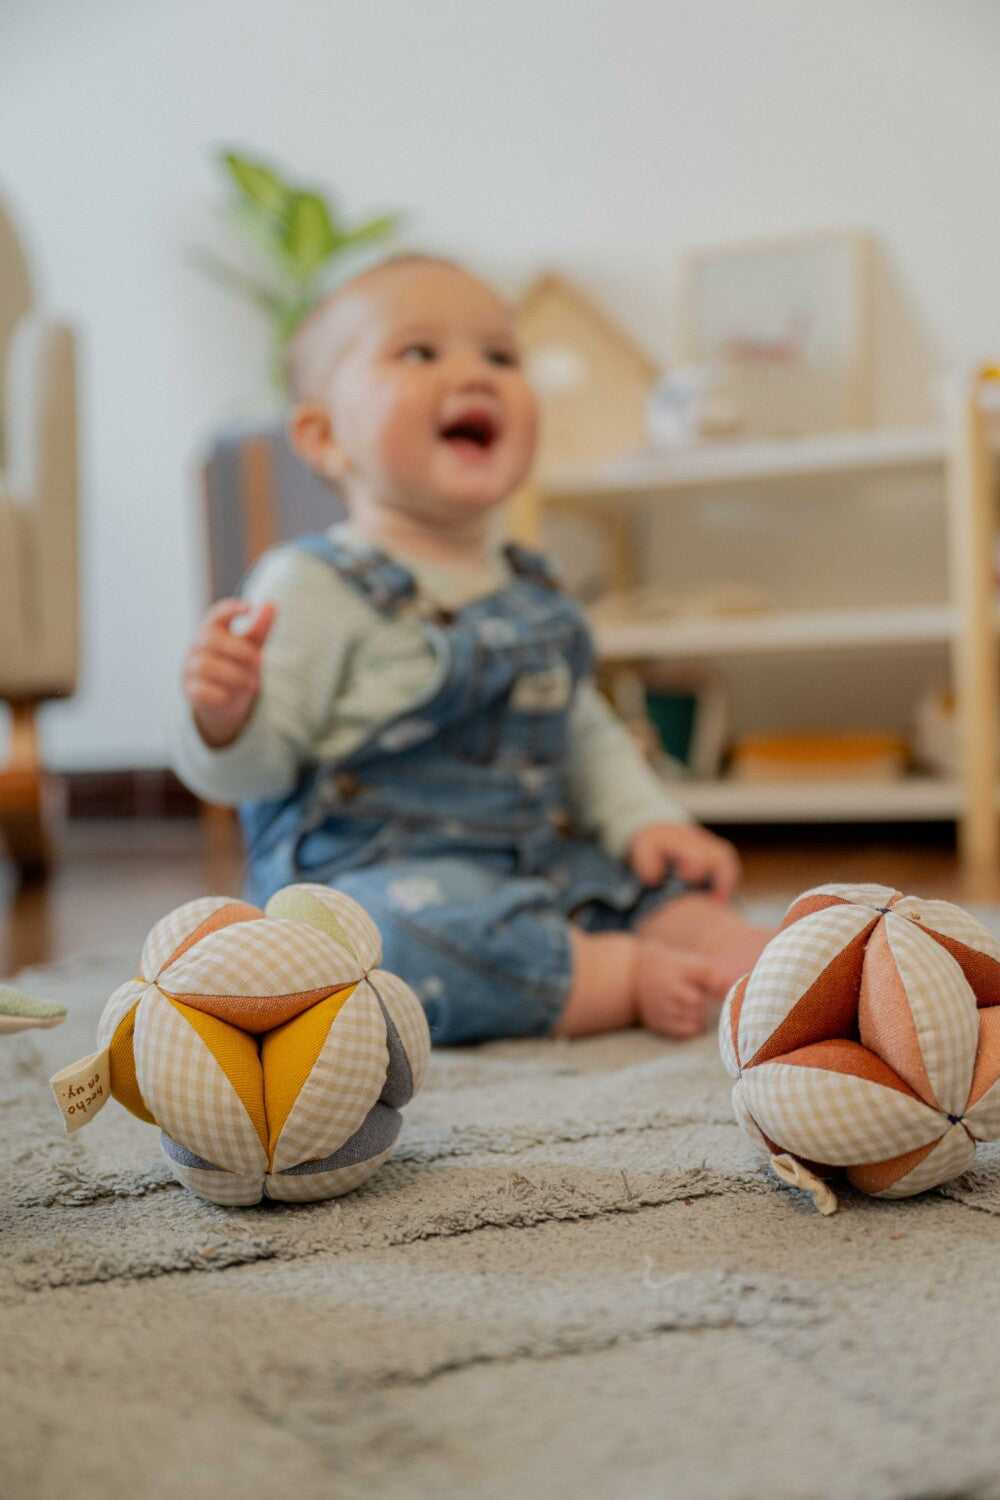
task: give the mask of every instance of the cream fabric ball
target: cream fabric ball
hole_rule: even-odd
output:
[[[160,1126],[164,1155],[177,1178],[195,1193],[217,1204],[250,1205],[262,1199],[309,1200],[338,1196],[365,1181],[389,1155],[401,1126],[400,1110],[421,1085],[430,1047],[427,1023],[415,995],[399,977],[380,969],[381,939],[373,921],[353,900],[323,885],[303,884],[278,891],[264,910],[228,897],[193,900],[161,919],[145,940],[138,977],[122,985],[109,999],[99,1025],[99,1046],[109,1050],[111,1093],[138,1117]]]
[[[790,907],[781,929],[764,950],[754,969],[732,988],[721,1014],[719,1036],[723,1062],[735,1082],[732,1099],[739,1124],[785,1179],[813,1192],[818,1206],[829,1213],[836,1203],[822,1179],[842,1168],[855,1188],[881,1198],[897,1198],[924,1191],[960,1174],[973,1164],[977,1142],[1000,1138],[1000,944],[981,923],[952,903],[906,896],[885,886],[832,884],[804,893]]]

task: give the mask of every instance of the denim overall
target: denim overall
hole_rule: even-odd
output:
[[[511,546],[506,553],[515,576],[507,587],[451,613],[439,612],[423,620],[438,668],[428,696],[379,728],[343,760],[309,768],[292,795],[282,801],[245,804],[240,812],[248,850],[247,897],[261,904],[283,884],[299,880],[329,883],[359,901],[382,930],[385,966],[401,975],[421,998],[435,1044],[548,1033],[558,1020],[571,980],[567,917],[589,931],[626,930],[663,902],[690,888],[676,877],[648,890],[594,842],[566,835],[561,812],[561,781],[566,765],[571,704],[576,686],[592,669],[592,647],[583,613],[557,586],[544,557]],[[386,616],[412,608],[419,595],[413,575],[383,554],[317,534],[297,544],[330,564]]]

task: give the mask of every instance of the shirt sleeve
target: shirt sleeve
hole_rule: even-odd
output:
[[[564,784],[564,794],[568,813],[580,830],[595,835],[607,852],[620,859],[625,855],[632,839],[642,829],[654,823],[690,824],[695,820],[670,794],[666,784],[643,757],[628,732],[591,680],[579,687],[571,710],[570,749]]]
[[[323,561],[291,547],[281,547],[266,555],[252,572],[240,593],[252,605],[269,600],[276,605],[275,621],[264,648],[261,687],[253,713],[234,743],[217,750],[203,742],[189,707],[178,686],[169,730],[175,771],[191,790],[208,800],[229,805],[251,798],[284,796],[293,790],[303,764],[312,758],[312,750],[327,726],[352,640],[351,621],[357,610],[344,597],[345,585]]]

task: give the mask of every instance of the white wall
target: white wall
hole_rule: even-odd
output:
[[[670,358],[672,273],[683,248],[738,237],[843,225],[871,229],[892,268],[895,304],[939,364],[1000,354],[1000,299],[996,288],[1000,217],[995,100],[1000,69],[1000,4],[985,0],[463,0],[7,0],[0,8],[0,193],[26,235],[44,302],[75,320],[82,334],[85,506],[85,670],[77,699],[45,710],[49,762],[61,768],[163,764],[163,703],[203,601],[204,579],[195,461],[207,433],[256,401],[268,338],[251,313],[189,266],[187,247],[210,235],[219,186],[210,155],[223,142],[254,149],[337,190],[349,214],[396,206],[410,211],[410,239],[466,258],[513,292],[536,270],[554,263],[577,277],[662,361]],[[887,419],[907,374],[883,371],[881,401]]]

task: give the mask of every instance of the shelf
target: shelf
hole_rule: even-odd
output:
[[[957,627],[956,613],[949,604],[932,604],[801,611],[775,611],[752,615],[626,621],[593,625],[597,654],[601,661],[677,658],[813,650],[943,643],[953,640]],[[1000,609],[994,613],[999,625]]]
[[[723,442],[696,444],[667,451],[648,450],[622,456],[602,464],[547,477],[543,485],[546,502],[604,500],[611,498],[647,498],[674,490],[725,484],[834,475],[944,466],[949,453],[945,431],[936,429],[902,429],[825,435],[769,441],[734,438]]]
[[[958,817],[963,800],[957,783],[945,777],[908,776],[889,782],[844,781],[741,782],[736,780],[669,782],[671,793],[700,821],[707,823],[901,821],[944,820]]]

